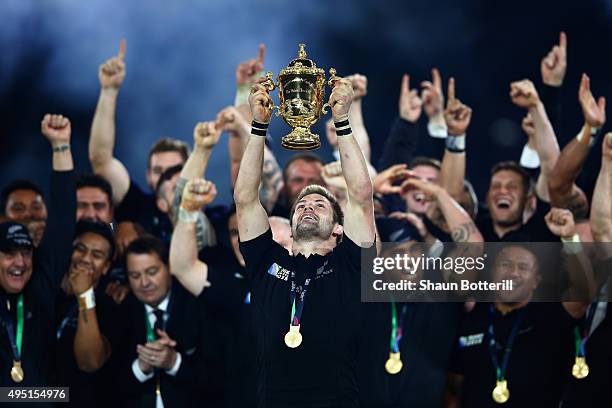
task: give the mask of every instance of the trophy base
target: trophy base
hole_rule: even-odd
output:
[[[319,148],[321,144],[320,139],[318,135],[311,132],[310,129],[302,127],[295,127],[292,132],[282,138],[282,147],[283,147],[289,150],[314,150]]]

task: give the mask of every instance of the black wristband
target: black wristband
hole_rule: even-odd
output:
[[[269,123],[263,123],[253,120],[252,123],[252,128],[262,130],[267,130],[269,126]]]
[[[334,124],[336,128],[340,128],[344,127],[349,126],[349,122],[347,118],[346,120],[345,120],[338,122],[334,122]]]
[[[465,151],[465,149],[461,149],[457,148],[446,147],[446,150],[452,153],[464,153]]]
[[[258,129],[254,127],[251,130],[251,134],[253,135],[266,137],[267,135],[267,130],[263,129]]]
[[[349,127],[344,127],[346,128],[336,130],[336,135],[339,136],[344,136],[348,135],[352,133],[352,129]]]

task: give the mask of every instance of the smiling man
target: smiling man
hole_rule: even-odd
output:
[[[265,136],[271,115],[272,99],[262,81],[252,87],[249,103],[253,117],[251,135],[244,153],[234,192],[241,249],[246,265],[247,276],[252,282],[252,300],[258,367],[258,407],[358,407],[356,366],[359,340],[360,263],[362,248],[370,255],[374,248],[375,234],[372,186],[363,154],[351,131],[348,114],[353,95],[351,82],[341,78],[335,84],[329,101],[337,133],[341,164],[348,191],[348,201],[344,215],[334,196],[326,189],[318,185],[309,185],[301,190],[292,207],[290,220],[293,239],[291,253],[273,240],[269,219],[259,197],[258,191],[262,172]]]
[[[497,163],[491,171],[490,183],[486,198],[489,212],[480,212],[477,217],[476,223],[486,242],[506,241],[511,242],[553,242],[557,239],[547,228],[544,217],[550,208],[548,204],[538,199],[536,212],[527,222],[523,224],[523,215],[531,192],[531,180],[526,171],[517,163],[510,161]]]

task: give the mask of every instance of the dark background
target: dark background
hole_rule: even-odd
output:
[[[116,156],[125,164],[134,178],[143,186],[148,147],[160,136],[173,136],[192,143],[192,128],[197,121],[213,119],[218,111],[233,102],[235,87],[234,70],[238,62],[256,56],[258,42],[267,45],[266,68],[276,73],[296,55],[298,42],[306,42],[309,55],[322,68],[336,67],[340,76],[358,72],[367,75],[370,88],[362,106],[371,140],[374,164],[380,155],[391,123],[397,112],[397,101],[402,72],[410,73],[413,87],[430,76],[430,67],[439,66],[445,81],[451,75],[457,79],[457,96],[473,108],[473,120],[468,135],[468,175],[482,198],[487,185],[489,168],[501,159],[518,159],[525,139],[520,129],[521,110],[513,106],[508,97],[510,81],[529,78],[540,84],[540,60],[558,40],[560,29],[568,33],[568,70],[563,89],[563,133],[558,135],[562,147],[579,129],[583,120],[576,96],[581,72],[589,73],[594,95],[612,95],[612,1],[492,1],[488,0],[299,2],[275,0],[180,1],[54,0],[2,0],[0,32],[0,143],[1,159],[0,186],[15,178],[30,178],[45,187],[50,167],[50,147],[38,130],[44,112],[61,113],[73,120],[73,152],[78,170],[88,170],[87,141],[99,90],[97,72],[99,64],[117,53],[120,38],[127,38],[127,74],[118,102]],[[226,135],[212,154],[208,177],[219,185],[219,202],[228,203],[230,198]],[[281,150],[279,139],[289,128],[278,118],[271,127],[275,139],[274,150],[283,164],[291,153]],[[587,190],[600,166],[600,146],[590,155],[585,178]],[[314,128],[324,138],[323,120]],[[330,151],[326,146],[321,152],[328,159]]]

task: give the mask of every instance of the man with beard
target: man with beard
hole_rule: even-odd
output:
[[[354,95],[351,83],[343,78],[335,82],[329,102],[337,131],[339,152],[348,192],[348,200],[345,218],[335,199],[324,187],[313,185],[304,188],[295,200],[290,217],[293,241],[291,254],[273,240],[267,214],[259,199],[258,191],[262,172],[265,138],[272,111],[272,101],[264,78],[252,87],[249,102],[253,118],[251,135],[244,154],[234,192],[241,249],[252,288],[253,321],[255,326],[258,369],[258,405],[269,407],[358,407],[356,368],[359,337],[360,263],[362,248],[367,248],[366,257],[374,250],[375,233],[371,183],[364,157],[351,131],[347,115]]]
[[[460,327],[458,341],[449,371],[445,407],[494,407],[500,404],[510,407],[558,407],[564,386],[572,370],[574,359],[574,327],[589,306],[589,301],[535,302],[536,289],[541,285],[544,263],[533,248],[521,243],[504,245],[495,258],[492,267],[492,282],[513,281],[513,290],[495,292],[493,303],[477,303],[473,311],[467,314]],[[586,282],[592,281],[591,269],[580,265],[590,265],[583,252],[575,243],[577,236],[572,215],[569,210],[553,208],[545,219],[552,233],[560,237],[564,244],[561,257],[569,275],[569,290],[574,291],[585,286]],[[569,300],[579,300],[574,296]]]
[[[95,222],[110,224],[113,222],[112,188],[108,182],[102,176],[91,174],[80,174],[76,181],[77,205],[77,210],[76,217],[77,221],[85,220]]]
[[[53,146],[53,172],[51,178],[49,202],[49,221],[40,245],[33,250],[33,243],[25,227],[11,221],[0,224],[0,386],[49,386],[50,357],[53,344],[55,313],[55,298],[70,257],[76,210],[75,199],[73,164],[70,148],[70,122],[61,115],[45,115],[41,125],[42,132]]]

